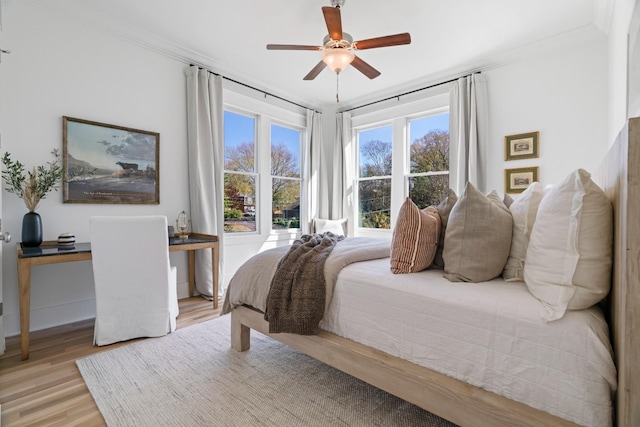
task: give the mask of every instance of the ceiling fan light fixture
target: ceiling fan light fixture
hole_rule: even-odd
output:
[[[335,48],[325,49],[323,53],[322,59],[330,69],[334,72],[339,73],[343,71],[353,60],[355,56],[353,52],[349,48],[337,47]]]

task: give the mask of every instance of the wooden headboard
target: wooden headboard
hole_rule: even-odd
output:
[[[605,190],[614,207],[614,221],[615,227],[613,277],[612,288],[607,300],[608,317],[618,373],[618,386],[616,398],[616,426],[640,426],[640,270],[639,266],[640,254],[640,118],[634,118],[629,120],[618,136],[602,164],[593,176],[594,180]]]

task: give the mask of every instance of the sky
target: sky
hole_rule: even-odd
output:
[[[426,117],[411,121],[411,133],[410,137],[413,140],[428,133],[428,132],[437,129],[449,130],[449,113]],[[363,142],[377,140],[388,142],[391,142],[391,125],[385,125],[385,126],[360,132],[360,141]]]
[[[88,162],[94,167],[116,170],[121,168],[114,162],[121,161],[137,163],[140,169],[144,169],[148,166],[155,168],[156,142],[154,136],[143,133],[133,132],[105,126],[99,126],[67,120],[67,153],[76,159]],[[116,154],[108,154],[106,149],[110,147]]]
[[[255,118],[227,111],[224,111],[224,129],[225,147],[236,146],[244,142],[251,142],[255,141]],[[449,113],[432,116],[426,117],[411,121],[410,130],[412,140],[424,135],[432,130],[439,129],[449,130]],[[284,143],[289,150],[293,153],[299,165],[300,163],[300,133],[298,130],[276,125],[271,125],[271,137],[273,143]],[[360,142],[372,140],[391,141],[391,126],[385,126],[360,132]]]
[[[239,145],[244,142],[255,142],[255,118],[227,111],[224,111],[224,129],[225,147],[234,147]],[[300,166],[300,159],[301,134],[299,130],[277,125],[271,125],[271,135],[272,143],[278,144],[283,143],[294,156]]]

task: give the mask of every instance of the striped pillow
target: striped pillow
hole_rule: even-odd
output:
[[[441,220],[436,208],[431,206],[421,210],[415,205],[411,199],[407,198],[400,210],[393,233],[391,249],[391,271],[395,274],[414,273],[425,269],[430,266],[435,256],[441,227]]]

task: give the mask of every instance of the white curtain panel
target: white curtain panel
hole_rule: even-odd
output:
[[[187,128],[189,179],[190,211],[193,232],[218,235],[220,252],[219,278],[223,277],[222,271],[223,261],[224,210],[223,199],[224,177],[223,167],[224,151],[222,78],[192,65],[186,72],[187,80]],[[195,271],[196,289],[200,294],[211,297],[219,297],[225,291],[219,286],[219,296],[213,295],[211,250],[198,250],[196,254],[196,267]]]
[[[355,151],[352,145],[353,141],[351,123],[351,112],[336,113],[336,135],[333,148],[333,154],[332,163],[333,171],[331,183],[331,192],[329,210],[330,218],[335,220],[345,218],[347,218],[347,235],[352,237],[354,228],[354,204],[353,193],[354,173],[355,163],[353,158]]]
[[[483,192],[486,192],[486,161],[488,141],[488,104],[486,86],[483,78],[479,73],[458,79],[452,86],[450,92],[450,187],[457,193],[461,195],[468,180]]]
[[[323,147],[322,128],[322,114],[312,110],[307,110],[306,122],[307,130],[307,140],[303,151],[302,168],[306,185],[302,190],[307,192],[307,197],[303,194],[302,200],[307,200],[308,217],[306,216],[309,220],[303,226],[302,233],[309,233],[312,231],[311,220],[320,216],[320,206],[328,204],[328,187],[326,184],[326,176],[330,174],[322,168]]]

